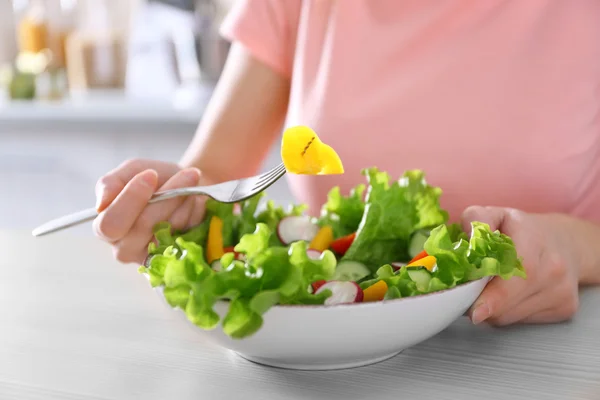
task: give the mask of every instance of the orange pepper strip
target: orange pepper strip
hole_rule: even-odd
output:
[[[206,254],[207,260],[209,264],[216,260],[218,260],[225,254],[223,246],[223,238],[222,234],[223,224],[222,220],[218,216],[213,216],[210,221],[207,244]]]
[[[367,288],[363,292],[363,302],[382,301],[388,289],[386,282],[381,280]]]
[[[334,239],[333,234],[333,229],[329,226],[323,226],[317,233],[311,242],[309,248],[322,252],[328,249]]]
[[[414,262],[407,265],[407,267],[425,267],[427,270],[432,271],[435,266],[437,261],[435,257],[431,256],[427,256],[425,257],[420,259]]]

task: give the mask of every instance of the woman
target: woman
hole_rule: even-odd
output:
[[[278,139],[281,126],[308,125],[339,153],[346,167],[346,175],[329,177],[289,176],[293,194],[316,211],[331,187],[338,184],[346,191],[358,182],[360,169],[374,165],[396,177],[409,168],[424,169],[430,182],[444,189],[442,206],[468,227],[471,220],[483,221],[511,236],[524,260],[529,279],[492,280],[468,314],[474,323],[485,321],[496,325],[557,322],[572,318],[578,307],[578,285],[600,284],[600,23],[600,2],[593,0],[488,0],[409,0],[248,0],[236,2],[221,31],[234,43],[226,68],[192,143],[178,165],[152,160],[131,160],[99,179],[97,190],[99,216],[94,224],[97,235],[112,244],[117,259],[124,262],[142,262],[153,224],[167,219],[178,229],[198,224],[203,218],[203,199],[181,198],[147,206],[146,202],[155,190],[225,181],[255,174],[272,144]]]

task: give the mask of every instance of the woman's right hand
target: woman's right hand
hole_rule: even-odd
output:
[[[99,214],[93,224],[95,234],[103,240],[111,244],[115,258],[124,263],[143,263],[147,253],[147,246],[153,238],[153,226],[162,221],[169,221],[175,229],[184,229],[199,224],[204,216],[204,206],[205,198],[200,196],[179,197],[151,204],[147,204],[152,195],[158,191],[205,184],[198,169],[194,168],[183,169],[177,164],[152,160],[134,159],[125,162],[99,179],[96,186],[97,208]]]

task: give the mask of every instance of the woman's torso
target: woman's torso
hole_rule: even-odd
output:
[[[340,176],[290,176],[292,192],[316,213],[332,186],[339,185],[344,193],[363,180],[360,170],[374,165],[396,177],[407,169],[424,169],[429,183],[443,188],[442,204],[455,220],[466,206],[475,204],[514,207],[533,212],[562,212],[600,221],[600,2],[596,0],[498,0],[494,1],[440,0],[431,1],[363,0],[305,0],[299,5],[290,103],[286,126],[307,124],[339,152],[347,172]]]

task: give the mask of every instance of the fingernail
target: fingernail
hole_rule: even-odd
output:
[[[96,187],[96,203],[95,207],[98,211],[104,202],[105,194],[105,189],[104,185],[100,185]]]
[[[476,325],[481,323],[491,316],[490,310],[487,304],[483,303],[477,306],[476,306],[473,312],[471,317],[472,323]]]

